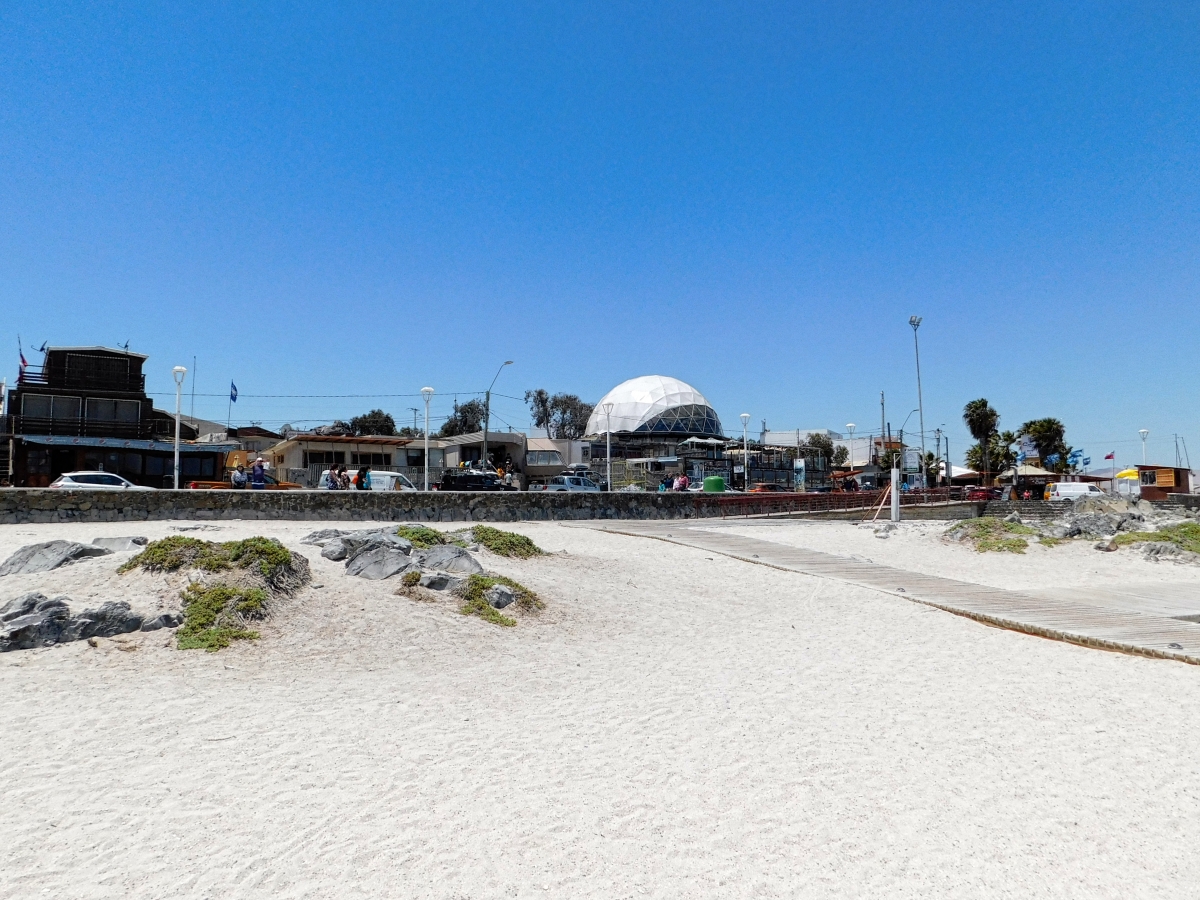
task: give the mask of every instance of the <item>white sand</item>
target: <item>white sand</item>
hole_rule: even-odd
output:
[[[1153,897],[1194,895],[1200,850],[1200,667],[1099,652],[993,629],[890,596],[658,542],[556,525],[512,526],[558,554],[530,561],[484,560],[544,594],[551,609],[508,630],[458,615],[448,603],[422,603],[393,595],[394,584],[353,580],[296,540],[318,525],[246,522],[195,535],[219,539],[271,533],[308,555],[322,589],[305,592],[263,629],[263,639],[214,654],[168,650],[166,631],[134,636],[123,653],[115,640],[0,655],[0,897],[121,897]],[[38,578],[0,578],[0,602],[31,588],[111,599],[118,554]],[[0,558],[31,540],[137,533],[161,537],[171,523],[141,526],[11,526],[0,528]],[[943,549],[866,536],[867,557],[938,567]],[[1033,555],[1004,561],[1013,576],[1041,562]],[[147,580],[138,603],[164,603]],[[1055,565],[1079,568],[1069,553]]]

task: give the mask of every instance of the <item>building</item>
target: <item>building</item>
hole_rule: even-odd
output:
[[[1140,495],[1143,500],[1167,500],[1170,494],[1190,494],[1190,469],[1177,467],[1146,465],[1136,465],[1139,475]]]
[[[47,347],[42,365],[24,367],[15,387],[8,395],[0,425],[0,440],[5,447],[7,481],[15,486],[44,487],[65,472],[83,470],[112,471],[137,484],[159,488],[172,486],[175,422],[172,414],[156,409],[145,392],[144,355],[105,347]],[[181,478],[210,478],[222,474],[224,457],[236,444],[194,442],[195,429],[181,425]]]
[[[261,454],[282,479],[310,487],[318,487],[321,473],[332,466],[344,465],[351,470],[364,466],[402,472],[410,478],[424,466],[424,439],[393,436],[368,436],[322,435],[311,433],[291,433],[287,438],[276,443]],[[443,465],[440,449],[432,449],[438,441],[431,441],[431,468],[439,473]]]

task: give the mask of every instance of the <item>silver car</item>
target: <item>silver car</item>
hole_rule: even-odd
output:
[[[133,490],[154,490],[149,487],[136,485],[113,473],[101,471],[82,471],[78,472],[65,473],[48,486],[51,489],[73,489],[110,491]]]
[[[552,478],[548,480],[544,489],[545,491],[568,492],[600,492],[600,487],[588,478],[580,476],[563,474]]]

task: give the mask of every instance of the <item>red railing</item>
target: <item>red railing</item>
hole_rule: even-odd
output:
[[[714,498],[721,509],[722,516],[745,516],[830,511],[843,511],[860,510],[868,513],[879,505],[885,491],[865,491],[821,493],[754,493],[723,495],[708,495]],[[901,505],[906,506],[954,502],[965,500],[965,488],[954,487],[900,493]]]

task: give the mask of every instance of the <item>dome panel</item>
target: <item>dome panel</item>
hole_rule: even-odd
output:
[[[652,375],[632,379],[615,387],[596,404],[587,426],[587,434],[603,434],[611,421],[611,432],[642,432],[718,436],[722,434],[719,418],[699,391],[684,382],[664,376]],[[606,417],[602,408],[607,402],[613,405],[610,416]]]

